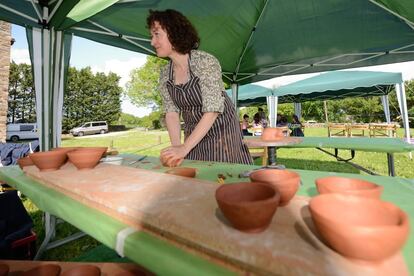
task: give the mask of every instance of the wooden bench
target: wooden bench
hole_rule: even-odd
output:
[[[399,126],[396,124],[373,123],[372,123],[369,125],[370,133],[370,137],[396,137],[396,133],[397,129]]]
[[[350,137],[361,136],[365,136],[365,134],[366,132],[368,137],[370,134],[370,125],[368,124],[349,124],[348,127],[348,136]]]
[[[328,136],[331,137],[348,137],[349,135],[348,128],[348,124],[340,123],[329,123],[328,126]]]

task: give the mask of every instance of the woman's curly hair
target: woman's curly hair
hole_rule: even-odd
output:
[[[189,20],[185,16],[179,12],[171,9],[168,9],[164,11],[158,11],[150,10],[147,19],[147,28],[150,29],[153,25],[156,20],[166,32],[169,40],[174,50],[181,54],[185,54],[189,53],[193,49],[197,49],[200,43],[200,39],[196,30]]]

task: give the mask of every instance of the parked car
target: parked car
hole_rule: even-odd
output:
[[[39,138],[37,130],[37,126],[36,123],[31,123],[11,124],[11,123],[6,125],[6,140],[10,140],[13,142],[17,142],[20,140],[38,139]]]
[[[73,136],[81,136],[91,134],[104,134],[108,132],[108,126],[106,121],[95,121],[93,122],[88,122],[83,124],[82,126],[71,129],[70,132]]]

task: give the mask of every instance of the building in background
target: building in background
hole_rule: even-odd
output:
[[[8,105],[8,91],[9,81],[10,59],[11,35],[11,24],[6,22],[0,21],[0,83],[0,141],[5,143],[6,137],[6,128]]]

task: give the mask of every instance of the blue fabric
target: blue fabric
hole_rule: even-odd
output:
[[[1,162],[3,166],[16,165],[19,158],[29,155],[30,149],[29,143],[0,143],[0,152]],[[38,151],[39,149],[39,142],[36,140],[31,142],[33,151]]]

